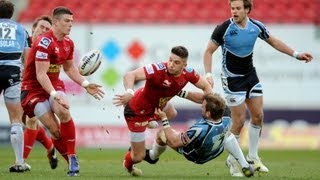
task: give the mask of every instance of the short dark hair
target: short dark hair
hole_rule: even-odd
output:
[[[59,18],[60,15],[68,14],[69,15],[73,15],[72,11],[68,8],[63,6],[59,6],[55,8],[54,8],[52,13],[52,17],[55,18]]]
[[[188,58],[188,50],[183,46],[176,46],[171,49],[171,53],[172,53],[182,58]]]
[[[216,94],[208,94],[204,96],[204,100],[205,99],[207,103],[205,107],[207,113],[209,111],[213,120],[217,120],[222,118],[226,105],[225,101],[219,94],[215,93]]]
[[[13,15],[14,11],[14,5],[11,1],[5,0],[0,0],[0,18],[4,18],[11,19]]]
[[[52,21],[50,17],[46,15],[44,15],[39,17],[33,22],[32,28],[33,26],[33,28],[37,27],[37,26],[39,22],[39,21],[43,20],[49,22],[52,26]]]
[[[247,13],[250,13],[252,9],[253,5],[253,4],[252,0],[242,0],[244,5],[244,9],[249,9],[249,12]],[[237,1],[235,0],[229,0],[229,4],[234,1]]]

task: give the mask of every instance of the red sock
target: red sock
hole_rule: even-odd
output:
[[[133,164],[134,164],[132,159],[130,151],[129,151],[125,154],[125,158],[124,165],[128,170],[130,173],[132,170]]]
[[[64,123],[61,122],[60,126],[61,130],[61,137],[64,142],[66,146],[68,155],[76,154],[75,147],[76,142],[75,127],[74,123],[72,119],[71,118],[68,122]]]
[[[37,136],[36,135],[36,140],[40,142],[48,151],[51,150],[51,149],[53,146],[52,140],[48,137],[44,129],[40,124],[39,126]]]
[[[63,157],[63,158],[68,162],[67,150],[65,145],[63,141],[62,142],[61,138],[57,140],[56,139],[52,139],[52,141],[55,147],[58,151]]]
[[[37,133],[38,131],[37,130],[33,130],[28,128],[26,128],[24,132],[24,147],[23,158],[26,159],[28,158],[29,154],[31,151],[36,139]]]

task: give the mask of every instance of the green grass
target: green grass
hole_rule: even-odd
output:
[[[144,174],[142,177],[131,177],[126,173],[122,167],[122,159],[126,149],[98,149],[77,149],[81,167],[80,175],[77,179],[155,179],[218,179],[237,179],[231,177],[225,165],[225,161],[227,153],[225,152],[219,157],[203,165],[198,165],[186,160],[179,154],[171,150],[164,153],[159,162],[155,165],[150,165],[145,162],[138,164],[138,167],[142,169]],[[319,164],[320,160],[319,151],[299,150],[300,151],[288,150],[264,150],[259,153],[270,170],[269,174],[259,177],[255,175],[254,179],[319,179],[320,175]],[[66,162],[59,155],[59,164],[57,170],[51,170],[46,158],[46,153],[43,148],[37,145],[32,152],[27,162],[32,166],[32,171],[20,174],[16,173],[9,173],[8,168],[14,160],[13,153],[10,146],[0,146],[0,179],[21,179],[25,180],[30,179],[34,180],[39,179],[58,179],[71,178],[66,176],[67,168]]]

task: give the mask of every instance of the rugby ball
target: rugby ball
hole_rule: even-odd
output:
[[[102,55],[101,54],[99,50],[92,50],[84,54],[80,60],[79,65],[79,70],[80,74],[84,76],[88,76],[92,74],[98,69],[101,64]]]

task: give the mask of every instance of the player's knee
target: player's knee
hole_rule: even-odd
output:
[[[59,118],[61,122],[66,122],[70,120],[71,118],[70,112],[67,110],[62,110],[58,115]]]
[[[259,125],[260,126],[263,122],[264,116],[263,112],[259,112],[261,113],[258,113],[251,117],[251,123],[255,125]]]
[[[36,129],[37,127],[37,120],[34,116],[34,118],[27,118],[26,123],[26,127],[30,129]]]

